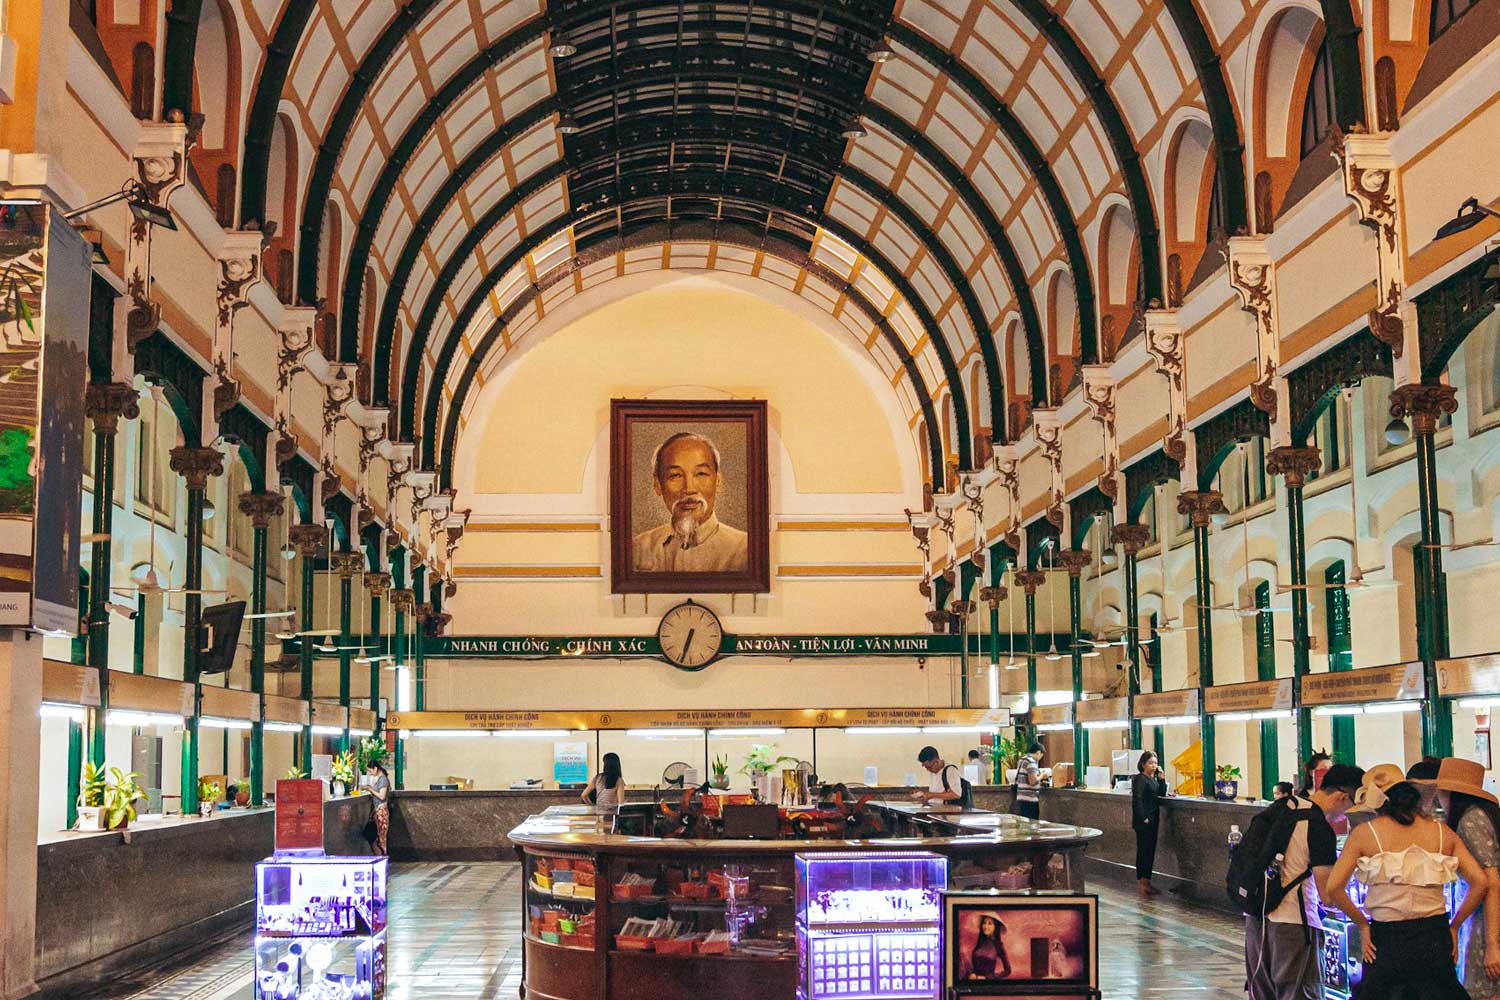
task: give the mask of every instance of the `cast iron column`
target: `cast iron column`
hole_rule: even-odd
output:
[[[364,578],[365,586],[370,596],[369,635],[379,637],[382,633],[382,599],[391,588],[391,577],[389,573],[381,572],[366,573]],[[378,732],[380,726],[381,673],[385,661],[373,658],[369,665],[370,710],[376,714],[376,727]],[[378,654],[383,651],[377,650],[369,651]]]
[[[183,679],[194,688],[192,716],[185,721],[182,751],[181,800],[184,815],[192,815],[198,809],[198,787],[199,716],[201,699],[201,680],[199,672],[199,655],[201,644],[203,517],[205,496],[208,478],[223,474],[223,455],[215,449],[195,446],[177,446],[170,451],[170,468],[184,478],[187,487],[184,616]]]
[[[1300,679],[1310,670],[1310,622],[1307,580],[1303,491],[1307,477],[1321,466],[1321,460],[1318,448],[1281,446],[1266,455],[1266,470],[1272,475],[1282,475],[1285,480],[1289,534],[1294,674],[1298,679],[1293,688],[1297,731],[1299,767],[1312,756],[1312,725],[1311,712],[1301,704]]]
[[[1207,713],[1205,692],[1213,683],[1212,612],[1212,568],[1209,541],[1209,528],[1213,514],[1225,512],[1221,492],[1201,490],[1180,492],[1177,499],[1178,512],[1189,516],[1193,531],[1197,630],[1199,653],[1199,715],[1203,773],[1201,778],[1203,794],[1209,796],[1214,786],[1215,772],[1214,719]]]
[[[414,709],[420,712],[426,709],[425,661],[422,645],[422,636],[428,612],[426,593],[426,579],[427,567],[423,564],[419,564],[411,571],[413,598],[413,635],[409,654],[414,661]]]
[[[105,719],[109,704],[109,615],[106,607],[111,588],[113,503],[115,476],[115,445],[119,417],[132,420],[139,416],[138,393],[127,383],[97,382],[88,384],[86,391],[86,411],[94,426],[94,482],[92,530],[97,539],[91,543],[89,605],[87,611],[88,665],[98,671],[100,703],[94,710],[94,720],[88,758],[98,768],[105,764]]]
[[[1393,390],[1389,409],[1393,417],[1410,419],[1416,454],[1422,556],[1416,566],[1420,575],[1416,582],[1418,598],[1419,654],[1423,662],[1426,696],[1422,703],[1422,738],[1424,755],[1443,757],[1452,755],[1452,722],[1450,705],[1438,694],[1436,662],[1448,654],[1448,627],[1441,553],[1442,542],[1435,448],[1435,434],[1440,416],[1457,412],[1456,388],[1446,385],[1409,384]]]
[[[275,492],[246,492],[237,499],[240,512],[252,520],[252,569],[251,614],[260,615],[266,612],[268,561],[268,530],[273,519],[280,516],[284,508],[284,496]],[[251,787],[251,804],[258,806],[263,804],[264,767],[264,726],[265,662],[267,619],[254,617],[251,621],[250,688],[258,703],[258,710],[251,726],[249,776]]]
[[[412,671],[412,665],[408,661],[408,647],[405,629],[408,615],[414,608],[414,591],[404,588],[396,588],[391,593],[391,603],[394,615],[396,661],[398,665],[397,682],[398,711],[400,707],[400,669]],[[398,733],[396,747],[396,789],[404,789],[404,774],[405,762],[404,741]],[[410,673],[414,692],[416,685],[414,673]]]
[[[1125,596],[1125,627],[1128,704],[1127,710],[1129,748],[1141,747],[1141,726],[1134,713],[1134,696],[1141,693],[1139,624],[1138,553],[1149,541],[1150,527],[1143,524],[1127,523],[1115,525],[1112,531],[1112,542],[1122,547],[1124,555],[1122,568]]]
[[[1027,634],[1026,651],[1028,704],[1028,713],[1034,721],[1035,716],[1037,689],[1037,670],[1035,650],[1037,642],[1036,629],[1036,588],[1045,582],[1045,573],[1033,570],[1014,573],[1014,581],[1023,588],[1025,596],[1025,623]],[[1030,739],[1036,739],[1036,722],[1032,721]]]
[[[364,570],[364,554],[357,551],[336,552],[332,557],[333,568],[340,580],[339,611],[340,646],[339,657],[339,703],[345,710],[346,724],[341,741],[341,752],[349,749],[348,709],[351,703],[352,633],[353,578]]]
[[[1074,755],[1075,759],[1074,787],[1082,786],[1083,779],[1090,762],[1088,733],[1080,721],[1077,704],[1083,700],[1083,676],[1081,634],[1081,572],[1091,561],[1092,555],[1087,549],[1065,549],[1060,552],[1060,557],[1067,571],[1069,580],[1070,656],[1072,691],[1074,705],[1073,722]]]
[[[321,525],[306,523],[292,526],[289,539],[300,555],[300,631],[304,634],[299,637],[300,677],[299,697],[306,703],[308,716],[311,720],[314,689],[314,647],[318,640],[305,634],[314,630],[315,580],[315,559],[327,537],[327,530]],[[302,728],[299,740],[300,758],[296,768],[304,773],[311,774],[312,734],[310,723]]]

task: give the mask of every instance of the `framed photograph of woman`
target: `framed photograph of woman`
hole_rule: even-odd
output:
[[[615,400],[611,404],[611,454],[610,458],[612,589],[615,593],[756,593],[769,591],[769,544],[767,431],[765,401],[730,400]]]
[[[1077,894],[976,892],[945,895],[945,968],[949,985],[956,993],[988,996],[1062,992],[1066,996],[1070,988],[1084,994],[1098,986],[1097,931],[1097,897]]]

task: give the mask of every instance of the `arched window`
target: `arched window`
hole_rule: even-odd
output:
[[[1433,0],[1429,23],[1429,43],[1434,41],[1468,11],[1478,4],[1479,0]]]
[[[1305,159],[1322,140],[1334,122],[1334,95],[1333,80],[1325,42],[1317,50],[1303,105],[1299,157]]]
[[[1209,201],[1205,219],[1204,242],[1211,243],[1225,234],[1224,211],[1222,187],[1219,182],[1219,172],[1215,162],[1209,183]]]
[[[145,42],[139,42],[134,48],[132,54],[132,64],[130,105],[133,116],[142,120],[151,120],[155,115],[155,78],[154,51],[151,45]]]

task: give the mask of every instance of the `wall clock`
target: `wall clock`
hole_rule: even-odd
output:
[[[670,663],[680,669],[691,671],[701,670],[719,656],[723,633],[722,625],[716,615],[708,608],[690,600],[668,610],[662,618],[657,631],[657,636],[663,656]]]

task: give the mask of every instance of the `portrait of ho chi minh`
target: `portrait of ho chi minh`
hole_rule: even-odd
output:
[[[665,521],[656,527],[635,534],[632,541],[632,568],[638,572],[745,572],[748,567],[748,532],[721,522],[715,509],[724,480],[720,453],[713,441],[701,434],[680,431],[665,438],[652,455],[652,489],[664,507]]]

